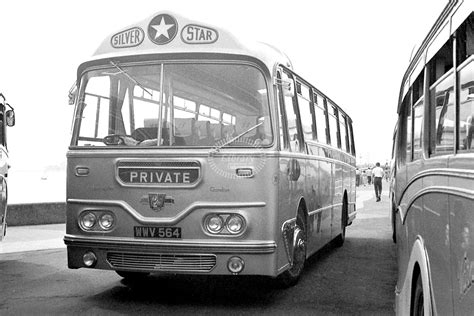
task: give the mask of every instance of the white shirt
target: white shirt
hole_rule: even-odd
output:
[[[372,171],[374,177],[378,177],[383,178],[384,174],[384,170],[380,167],[375,167]]]

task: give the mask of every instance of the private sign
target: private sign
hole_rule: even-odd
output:
[[[123,48],[134,47],[139,45],[143,42],[144,38],[144,31],[138,27],[134,27],[127,30],[118,33],[112,36],[111,43],[112,47],[117,48]]]

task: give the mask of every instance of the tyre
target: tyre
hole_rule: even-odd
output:
[[[306,237],[304,221],[302,221],[299,215],[294,232],[293,243],[293,261],[290,268],[284,272],[278,277],[278,281],[279,285],[285,288],[295,285],[298,281],[303,271],[306,260]]]
[[[115,271],[118,275],[127,280],[131,280],[129,281],[136,280],[140,280],[145,278],[151,273],[144,272],[140,272],[122,271]]]
[[[396,214],[392,209],[392,240],[395,244],[397,242],[396,233]]]
[[[416,286],[413,292],[411,311],[410,315],[415,316],[423,316],[424,314],[424,301],[423,286],[421,276],[421,274],[419,274],[417,279]]]
[[[341,233],[335,238],[334,243],[336,247],[342,247],[345,241],[345,237],[347,224],[348,219],[347,204],[347,200],[345,196],[342,209],[341,226]]]

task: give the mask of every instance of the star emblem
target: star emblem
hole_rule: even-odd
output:
[[[163,45],[168,43],[172,41],[177,34],[178,26],[176,19],[171,16],[167,14],[160,14],[153,18],[150,22],[148,28],[148,36],[150,40],[154,43],[158,45]]]

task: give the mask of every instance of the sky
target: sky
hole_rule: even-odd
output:
[[[106,36],[162,10],[171,11],[206,24],[224,28],[238,35],[272,44],[287,54],[292,61],[295,72],[311,83],[337,103],[352,117],[358,162],[385,163],[390,159],[393,131],[395,123],[399,89],[414,46],[421,42],[446,4],[448,0],[330,0],[301,1],[261,0],[217,1],[205,0],[141,1],[108,0],[52,1],[15,0],[2,2],[0,24],[0,90],[16,111],[16,125],[8,130],[10,163],[15,170],[40,170],[45,167],[64,163],[70,136],[73,107],[68,104],[68,91],[76,79],[77,66],[91,57]]]

